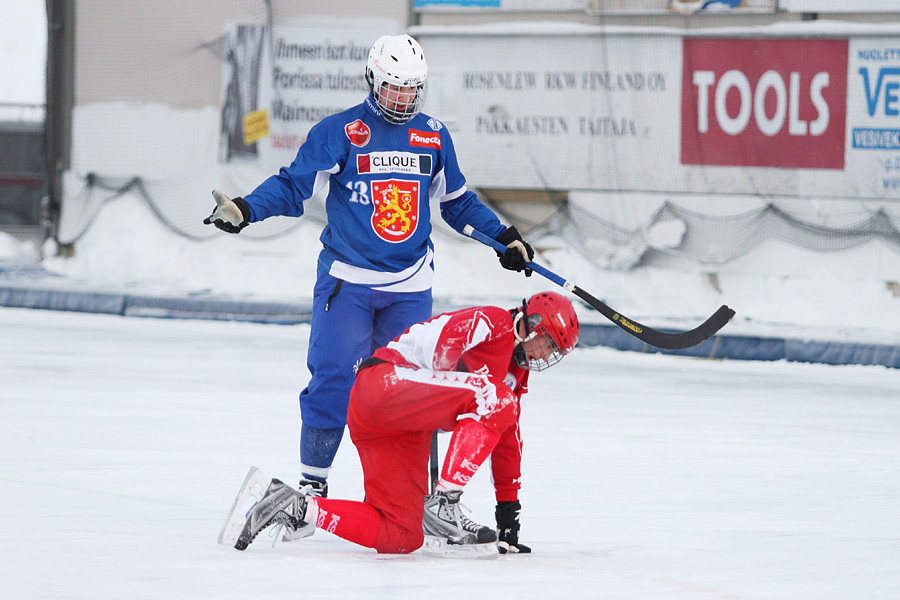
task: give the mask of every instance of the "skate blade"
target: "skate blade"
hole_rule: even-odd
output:
[[[426,535],[422,551],[423,556],[447,558],[482,559],[496,559],[499,555],[498,546],[496,542],[477,544],[450,544],[447,538]]]
[[[249,471],[237,495],[217,540],[218,544],[233,547],[234,548],[245,525],[248,514],[264,495],[272,480],[264,474],[261,470],[254,466]]]

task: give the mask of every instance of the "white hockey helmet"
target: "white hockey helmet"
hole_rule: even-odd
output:
[[[422,110],[426,92],[427,65],[420,45],[410,35],[403,34],[395,36],[382,36],[375,43],[369,53],[366,68],[366,78],[378,106],[387,120],[394,124],[402,124],[408,122]]]

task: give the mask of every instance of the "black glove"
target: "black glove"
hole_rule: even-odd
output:
[[[526,276],[530,277],[533,271],[525,265],[527,262],[531,262],[534,256],[534,250],[522,237],[515,227],[509,226],[497,236],[496,240],[507,247],[505,253],[497,252],[501,265],[506,269],[520,272],[524,271]]]
[[[497,503],[495,514],[499,534],[498,547],[500,554],[531,553],[531,548],[519,543],[518,536],[520,527],[519,518],[519,514],[521,510],[521,505],[519,501],[506,501]]]
[[[202,221],[205,224],[213,224],[219,229],[229,233],[238,234],[245,227],[249,224],[250,210],[246,202],[240,197],[231,199],[223,193],[215,189],[212,193],[216,202],[216,206],[211,215]]]

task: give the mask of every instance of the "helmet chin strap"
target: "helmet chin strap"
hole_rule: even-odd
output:
[[[527,339],[520,337],[519,332],[519,328],[518,326],[524,317],[523,312],[519,311],[515,314],[513,326],[514,326],[514,333],[517,343],[522,343]],[[527,321],[526,326],[527,328]]]
[[[529,326],[527,316],[527,301],[523,299],[522,307],[520,311],[517,312],[514,318],[514,333],[516,341],[520,343],[533,339],[535,336],[534,332],[529,331]],[[525,337],[521,337],[519,334],[519,328],[518,326],[521,321],[525,331]]]

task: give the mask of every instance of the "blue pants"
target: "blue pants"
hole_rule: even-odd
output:
[[[431,289],[419,292],[385,292],[338,280],[320,266],[314,292],[312,319],[307,363],[312,378],[299,397],[303,427],[301,431],[300,458],[303,465],[320,468],[330,467],[340,442],[346,421],[350,391],[355,381],[355,366],[372,355],[374,350],[385,345],[413,324],[429,319],[432,315],[432,296]]]

